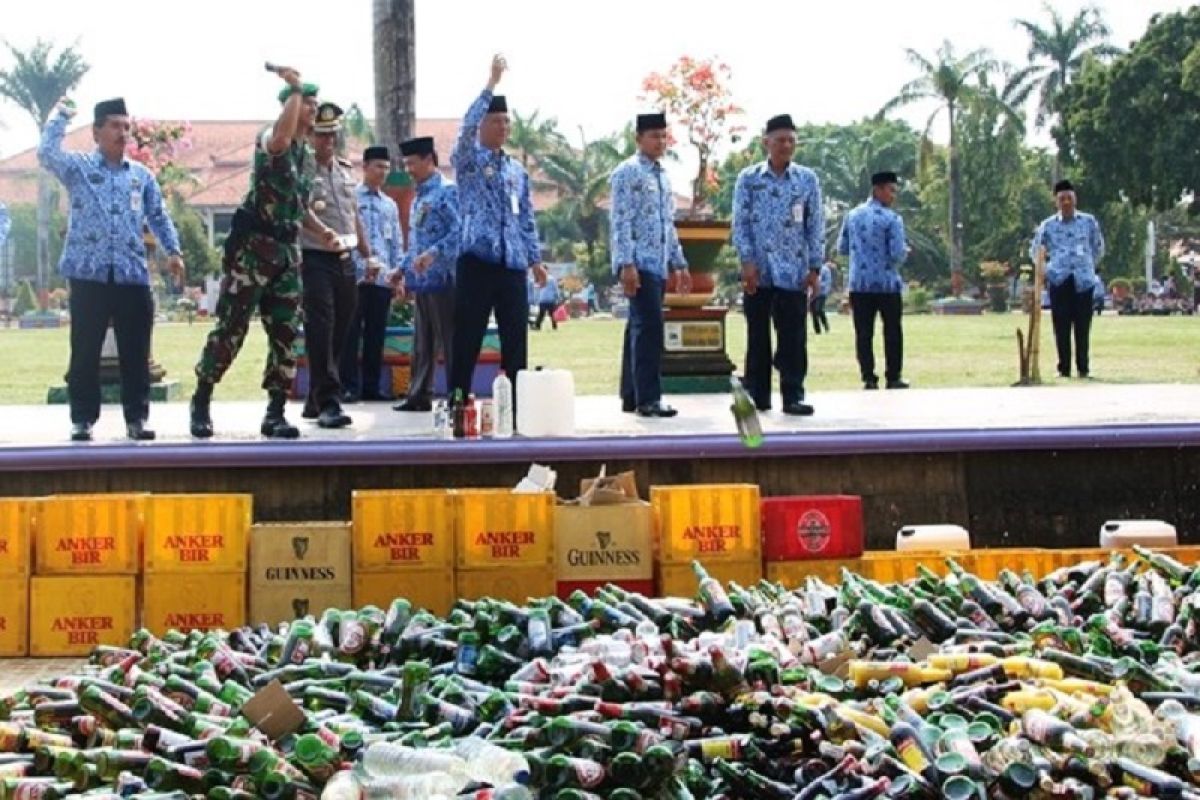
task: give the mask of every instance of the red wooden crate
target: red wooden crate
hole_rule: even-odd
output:
[[[857,496],[836,495],[832,496],[765,497],[761,502],[761,516],[764,560],[768,562],[853,558],[862,555],[864,548],[864,537],[861,498]]]

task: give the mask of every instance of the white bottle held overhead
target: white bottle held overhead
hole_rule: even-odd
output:
[[[513,407],[513,385],[504,370],[500,370],[492,385],[493,413],[494,420],[493,431],[493,438],[510,438],[513,433],[514,424]]]

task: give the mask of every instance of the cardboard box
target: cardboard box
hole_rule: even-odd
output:
[[[650,505],[641,501],[628,504],[592,506],[559,506],[555,509],[556,579],[562,581],[646,580],[654,577],[654,514]]]
[[[274,624],[311,614],[319,615],[327,608],[347,609],[352,606],[351,525],[347,523],[312,522],[305,523],[263,524],[252,526],[250,536],[249,622]]]

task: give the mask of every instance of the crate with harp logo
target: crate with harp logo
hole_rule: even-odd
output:
[[[307,614],[318,616],[327,608],[350,608],[352,601],[351,545],[351,526],[347,523],[311,522],[253,525],[250,536],[249,621],[253,623],[289,621]]]
[[[555,508],[555,536],[557,593],[563,598],[578,588],[588,592],[607,583],[618,584],[632,591],[652,595],[654,587],[654,518],[652,506],[638,497],[635,480],[632,473],[583,481],[580,500],[576,504],[560,505]]]

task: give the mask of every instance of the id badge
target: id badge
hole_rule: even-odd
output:
[[[520,216],[520,206],[518,194],[514,192],[510,194],[511,211],[514,216]]]
[[[797,202],[792,205],[792,221],[796,224],[802,224],[804,220],[804,212],[805,208],[803,202]]]
[[[1087,255],[1085,246],[1082,244],[1077,244],[1075,247],[1075,255],[1079,257],[1083,257]]]
[[[130,207],[133,212],[138,213],[142,212],[143,203],[141,191],[138,189],[132,189],[130,195]]]

